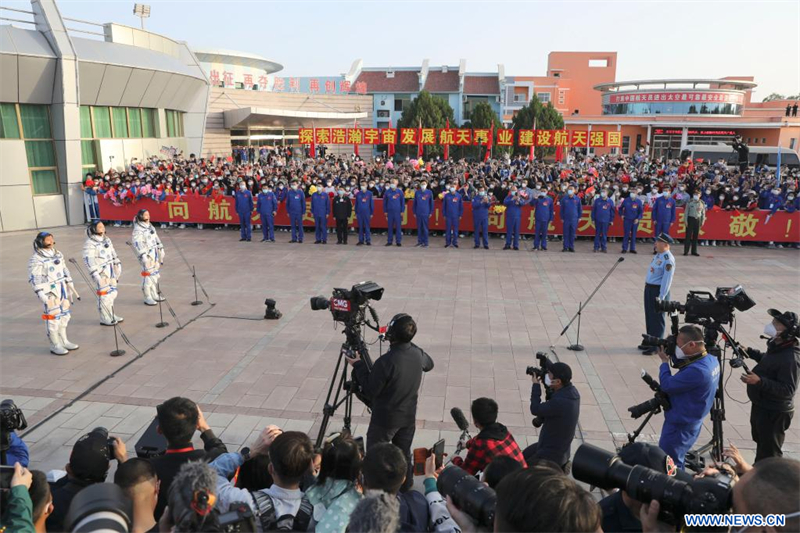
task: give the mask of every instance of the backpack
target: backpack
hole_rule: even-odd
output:
[[[262,491],[251,492],[251,495],[256,504],[256,516],[261,525],[263,531],[299,531],[303,532],[307,531],[313,512],[313,506],[304,494],[302,497],[300,507],[296,515],[293,516],[288,514],[277,517],[273,500],[271,496]]]

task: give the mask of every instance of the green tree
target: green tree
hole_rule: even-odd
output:
[[[764,102],[769,102],[779,100],[784,100],[785,96],[781,94],[777,93],[772,93],[766,97],[761,101]]]
[[[488,102],[480,102],[475,105],[470,115],[471,119],[469,123],[464,124],[463,127],[468,127],[474,129],[490,129],[494,126],[494,132],[502,128],[502,122],[491,106]],[[481,146],[468,147],[464,154],[478,158],[484,155],[485,148]],[[504,154],[509,151],[508,147],[494,147],[494,155]]]
[[[398,124],[399,128],[445,128],[449,119],[450,127],[456,127],[453,109],[445,99],[433,96],[427,91],[423,91],[404,109]],[[424,146],[424,158],[443,154],[443,146],[437,144]],[[405,156],[416,156],[416,146],[403,145],[399,148],[406,151]]]
[[[534,128],[534,123],[536,129],[551,130],[559,130],[564,128],[563,116],[555,109],[550,101],[545,105],[540,102],[538,98],[534,96],[529,105],[522,108],[514,117],[512,121],[515,130]],[[554,154],[556,149],[553,147],[535,147],[535,154],[537,158],[542,158],[548,155]],[[516,152],[521,154],[523,153],[527,154],[529,149],[526,147],[517,147]]]

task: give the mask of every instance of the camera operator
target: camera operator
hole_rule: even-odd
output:
[[[718,385],[720,368],[716,357],[709,355],[705,348],[703,331],[699,326],[689,324],[680,328],[676,340],[674,366],[679,369],[677,374],[671,375],[670,358],[662,347],[658,347],[658,355],[662,362],[659,373],[659,380],[662,391],[670,397],[671,409],[665,411],[665,419],[659,443],[659,447],[672,457],[679,468],[683,470],[686,453],[698,438],[704,419],[710,412]]]
[[[580,411],[580,394],[571,382],[572,376],[571,368],[566,363],[556,362],[549,365],[543,379],[536,375],[532,375],[532,384],[530,410],[531,414],[543,420],[538,442],[525,449],[522,455],[530,466],[543,459],[552,461],[565,470],[571,454],[571,444],[574,438]],[[548,401],[541,402],[541,381],[554,392]]]
[[[741,376],[741,380],[747,384],[747,394],[752,402],[750,421],[752,436],[757,446],[755,462],[770,457],[781,457],[785,434],[790,425],[794,412],[793,398],[798,386],[800,362],[800,351],[798,340],[800,325],[797,314],[793,312],[781,312],[770,308],[767,313],[774,318],[765,326],[764,333],[771,338],[767,342],[767,351],[763,352],[750,348],[746,349],[747,355],[758,363],[750,372]]]
[[[365,395],[372,399],[372,413],[367,435],[367,451],[378,443],[391,442],[400,448],[406,457],[408,472],[403,486],[404,490],[409,489],[413,483],[411,447],[415,431],[416,416],[418,395],[423,373],[431,370],[434,366],[433,361],[428,354],[411,342],[417,331],[417,326],[412,317],[406,314],[399,314],[394,316],[387,327],[386,337],[390,344],[389,351],[377,359],[370,370],[357,354],[352,358],[347,358],[348,363],[352,365],[354,379],[360,384]]]

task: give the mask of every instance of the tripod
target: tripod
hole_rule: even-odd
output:
[[[635,440],[640,434],[653,416],[662,412],[662,407],[660,405],[648,412],[647,416],[639,426],[631,433],[627,434],[628,442],[625,446],[632,444],[636,441]]]
[[[576,341],[575,343],[568,346],[567,349],[574,351],[583,351],[584,347],[579,343],[580,337],[580,323],[582,311],[614,271],[625,258],[620,257],[590,295],[585,302],[581,302],[577,312],[563,329],[560,334],[559,337],[564,335],[576,318],[578,321]]]
[[[323,416],[315,444],[318,448],[322,445],[330,420],[338,408],[344,404],[344,420],[343,431],[351,434],[352,407],[354,394],[369,407],[369,400],[360,393],[358,384],[352,380],[348,380],[348,365],[344,358],[358,355],[371,372],[372,363],[367,346],[364,341],[359,321],[356,319],[346,324],[343,333],[347,338],[340,348],[339,355],[323,408]],[[371,329],[376,329],[369,324],[363,321],[364,325],[369,325]]]

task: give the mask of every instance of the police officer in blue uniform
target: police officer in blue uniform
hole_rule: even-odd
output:
[[[275,195],[266,184],[262,188],[262,192],[258,194],[256,208],[259,213],[262,224],[262,233],[263,237],[261,242],[269,241],[275,243],[274,232],[274,217],[277,213],[278,201]]]
[[[452,246],[458,249],[458,235],[460,219],[463,214],[463,198],[460,194],[456,193],[456,186],[451,182],[448,186],[448,190],[443,199],[443,213],[445,218],[446,230],[446,241],[445,248]]]
[[[392,246],[393,235],[397,246],[401,246],[402,238],[402,216],[405,210],[405,201],[403,192],[397,188],[398,179],[392,179],[389,189],[384,193],[383,200],[385,215],[387,219],[387,242],[385,246]]]
[[[535,210],[535,227],[534,246],[532,250],[547,250],[547,241],[548,227],[554,218],[554,204],[552,198],[545,194],[542,194],[531,202]]]
[[[427,182],[423,180],[420,185],[420,187],[415,193],[413,208],[415,217],[417,222],[418,238],[417,247],[427,247],[429,243],[429,233],[428,229],[429,219],[434,210],[433,192],[427,189]]]
[[[607,191],[603,190],[600,195],[600,198],[595,199],[592,207],[591,218],[595,225],[596,232],[594,242],[594,252],[602,251],[603,253],[607,253],[607,234],[609,226],[613,223],[615,212],[615,208],[613,200],[609,199]]]
[[[676,217],[676,205],[675,201],[671,196],[671,191],[666,187],[660,197],[655,200],[652,211],[652,218],[655,222],[655,234],[660,235],[663,233],[669,234],[671,226]],[[654,255],[658,251],[654,249]]]
[[[478,187],[478,193],[472,201],[472,208],[474,231],[474,249],[480,248],[480,243],[482,239],[484,249],[489,249],[488,240],[488,215],[491,202],[487,194],[485,185],[482,182]]]
[[[703,331],[700,327],[691,324],[681,327],[676,338],[675,358],[672,365],[679,370],[673,375],[671,371],[670,358],[665,352],[663,347],[659,347],[658,354],[662,362],[659,371],[659,380],[662,391],[670,397],[671,409],[665,411],[665,418],[658,446],[673,458],[677,467],[683,470],[686,453],[695,443],[701,431],[704,419],[709,414],[718,387],[720,368],[716,357],[708,354],[705,347]]]
[[[627,254],[629,247],[631,253],[636,254],[636,238],[639,222],[643,213],[643,203],[632,191],[629,196],[624,199],[618,210],[619,214],[623,220],[623,232],[622,253]]]
[[[290,219],[291,233],[292,238],[290,243],[303,243],[303,234],[302,219],[306,211],[306,204],[304,192],[299,189],[297,180],[291,182],[291,187],[286,196],[286,208]]]
[[[563,228],[563,247],[562,252],[575,252],[574,245],[578,223],[582,214],[582,207],[580,199],[576,196],[574,186],[570,185],[567,190],[567,194],[561,198],[560,205],[560,216],[562,220]]]
[[[367,184],[361,181],[360,189],[355,196],[355,207],[358,229],[358,241],[357,246],[366,245],[371,247],[371,236],[370,225],[374,210],[374,197],[372,192],[367,190]]]
[[[513,242],[513,250],[519,250],[519,242],[521,215],[521,207],[529,202],[519,195],[516,185],[512,185],[510,192],[503,202],[506,207],[506,242],[503,250],[510,250]]]
[[[327,244],[327,220],[331,210],[330,199],[329,195],[320,188],[311,196],[311,210],[315,223],[315,244]]]
[[[246,182],[239,182],[239,189],[235,193],[235,208],[240,220],[240,241],[251,241],[252,231],[252,213],[254,206],[252,193],[247,188]]]
[[[671,284],[675,273],[675,259],[670,250],[670,246],[674,241],[667,233],[661,233],[656,240],[657,255],[653,258],[648,271],[644,293],[644,305],[647,335],[662,338],[666,327],[664,314],[656,310],[656,299],[669,301]],[[656,351],[651,347],[639,345],[639,349],[644,351],[644,355],[653,355]]]

